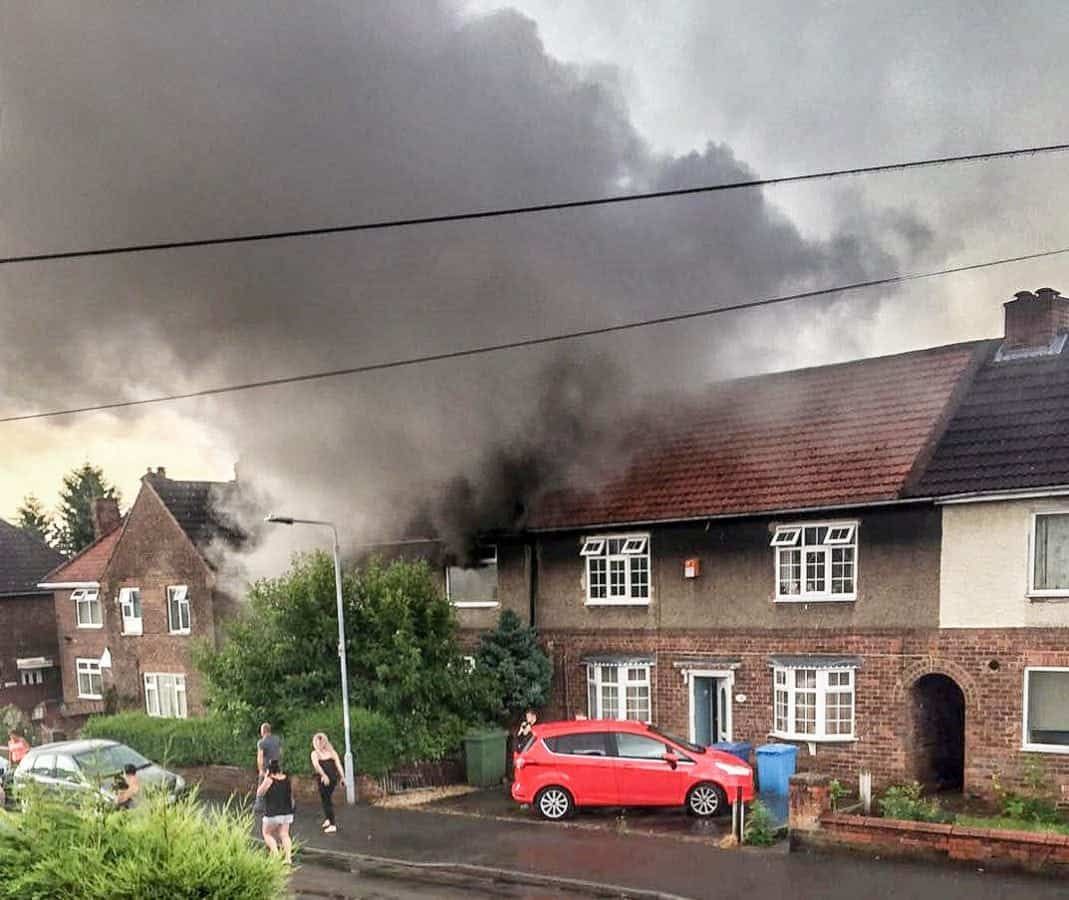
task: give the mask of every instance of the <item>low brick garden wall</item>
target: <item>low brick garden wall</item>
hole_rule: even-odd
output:
[[[830,812],[826,777],[808,773],[791,778],[790,815],[790,850],[844,850],[899,857],[948,860],[991,868],[1002,868],[1069,876],[1069,835],[977,828],[958,825],[905,821]]]
[[[258,781],[255,770],[238,767],[217,765],[176,769],[189,784],[198,786],[207,793],[214,795],[251,794],[255,791]],[[319,797],[315,779],[304,775],[292,775],[294,799],[299,803],[318,802]],[[373,803],[381,799],[386,793],[376,780],[364,775],[357,775],[357,795],[359,801]]]

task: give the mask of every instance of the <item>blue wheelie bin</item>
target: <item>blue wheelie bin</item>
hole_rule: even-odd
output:
[[[756,750],[759,789],[763,793],[785,796],[789,793],[789,780],[796,770],[796,758],[798,749],[794,744],[764,744]]]
[[[732,754],[749,765],[752,765],[752,757],[753,747],[751,743],[747,742],[720,742],[709,745],[711,748]]]

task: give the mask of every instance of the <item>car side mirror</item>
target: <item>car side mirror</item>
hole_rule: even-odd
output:
[[[675,754],[670,752],[666,752],[663,757],[664,761],[673,769],[677,768],[678,762],[678,758]]]

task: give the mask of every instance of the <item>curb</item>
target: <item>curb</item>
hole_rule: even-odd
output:
[[[299,852],[303,860],[350,872],[383,878],[425,882],[436,885],[451,884],[460,887],[470,886],[474,882],[542,887],[567,890],[573,896],[581,896],[627,900],[694,900],[675,894],[569,878],[455,862],[418,862],[333,850],[323,850],[305,845]]]

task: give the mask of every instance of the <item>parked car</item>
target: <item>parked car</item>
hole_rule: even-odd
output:
[[[186,782],[181,776],[163,769],[126,745],[110,740],[93,739],[52,743],[32,748],[18,765],[10,779],[11,793],[16,794],[29,785],[37,785],[47,793],[62,799],[73,799],[93,791],[107,802],[114,802],[118,782],[127,763],[136,766],[143,791],[162,787],[175,797],[186,790]]]
[[[542,723],[533,727],[532,733],[514,755],[513,799],[522,804],[531,804],[541,817],[557,821],[572,815],[577,807],[683,807],[691,814],[704,817],[725,814],[740,794],[743,802],[752,801],[755,791],[752,767],[730,754],[695,744],[634,721],[584,720]]]

